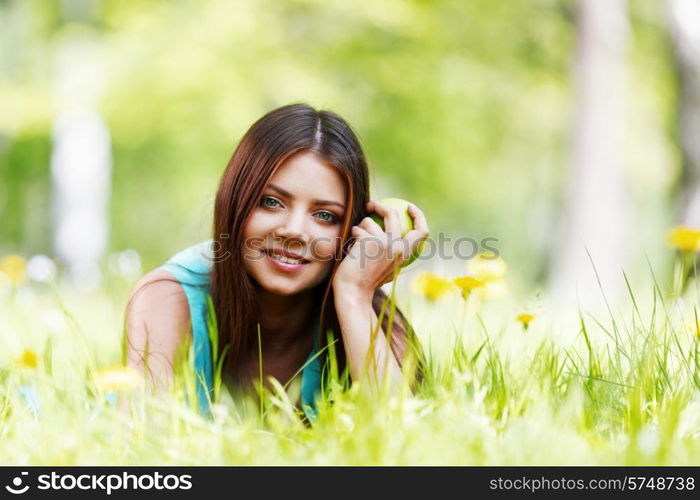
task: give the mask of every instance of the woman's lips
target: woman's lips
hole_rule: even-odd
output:
[[[265,255],[266,259],[272,266],[278,270],[285,272],[296,272],[300,271],[303,267],[309,263],[305,261],[298,264],[293,264],[286,262],[281,261],[272,257],[268,252],[264,250]]]

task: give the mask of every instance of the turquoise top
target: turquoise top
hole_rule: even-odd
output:
[[[159,268],[169,272],[178,280],[183,288],[189,305],[193,338],[191,353],[193,357],[197,391],[198,407],[200,413],[207,417],[211,416],[210,409],[210,402],[213,398],[213,376],[212,353],[212,346],[208,326],[207,300],[210,290],[210,274],[213,254],[211,248],[213,240],[207,240],[184,249],[175,255]],[[314,421],[316,416],[315,398],[321,387],[321,366],[317,354],[320,348],[319,322],[317,318],[313,331],[313,347],[302,370],[301,393],[301,401],[302,409],[310,421]]]

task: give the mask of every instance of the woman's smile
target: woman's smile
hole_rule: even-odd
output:
[[[269,262],[274,269],[284,272],[291,273],[297,272],[301,270],[310,263],[308,260],[292,258],[282,254],[282,251],[276,250],[263,250],[267,261]]]

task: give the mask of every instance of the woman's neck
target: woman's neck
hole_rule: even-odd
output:
[[[299,343],[300,338],[306,340],[310,334],[314,321],[317,309],[314,290],[310,290],[294,296],[282,296],[270,293],[258,288],[258,298],[260,306],[261,316],[260,331],[263,351],[284,351]]]

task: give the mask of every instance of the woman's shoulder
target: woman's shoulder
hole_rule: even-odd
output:
[[[143,276],[133,288],[127,304],[125,322],[127,345],[127,361],[129,366],[140,370],[144,363],[148,363],[149,377],[159,387],[164,387],[172,374],[172,364],[180,344],[190,330],[190,312],[185,294],[178,281],[169,272],[159,269],[154,269]]]
[[[183,325],[189,325],[193,306],[205,304],[208,291],[209,275],[211,260],[208,256],[208,251],[211,247],[211,240],[206,240],[181,250],[168,259],[164,264],[148,272],[135,284],[130,293],[127,304],[127,324],[130,334],[140,338],[146,335],[136,335],[144,329],[155,332],[155,338],[168,339],[178,337],[173,332],[182,330]]]
[[[190,313],[187,299],[182,287],[172,274],[162,269],[154,269],[143,276],[132,289],[127,303],[126,316],[126,326],[132,350],[138,351],[144,347],[147,338],[156,346],[169,352],[176,341],[189,329]]]
[[[146,273],[134,286],[131,291],[128,302],[132,306],[145,311],[156,310],[164,311],[172,313],[175,310],[187,312],[187,300],[183,288],[178,280],[168,271],[162,268],[156,268]]]
[[[214,261],[212,247],[213,240],[209,239],[190,246],[178,252],[171,257],[162,265],[158,269],[169,272],[184,285],[201,286],[209,285],[210,279],[211,266]]]
[[[190,306],[207,302],[205,297],[210,282],[211,256],[211,240],[206,240],[190,246],[176,253],[160,266],[146,273],[133,287],[128,301],[130,312],[134,313],[139,311],[146,315],[163,315],[173,315],[179,318],[189,318]]]

